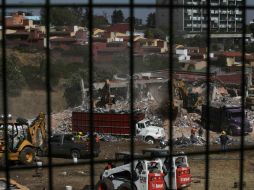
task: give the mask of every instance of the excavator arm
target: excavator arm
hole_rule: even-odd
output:
[[[42,111],[30,125],[28,128],[28,135],[29,135],[31,139],[31,143],[37,148],[42,146],[45,142],[47,137],[45,121],[45,115]]]

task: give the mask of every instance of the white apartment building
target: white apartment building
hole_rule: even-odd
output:
[[[228,33],[236,33],[241,32],[242,26],[242,11],[238,7],[242,5],[242,0],[210,0],[211,9],[210,12],[210,26],[211,32]],[[204,7],[203,9],[197,6],[200,5],[205,5],[207,2],[207,0],[175,0],[174,2],[178,3],[178,5],[186,5],[190,7],[187,7],[174,9],[173,19],[174,21],[173,23],[175,31],[182,32],[190,33],[194,33],[206,31],[207,25],[207,11]],[[168,27],[169,10],[166,8],[156,8],[156,23],[158,27]],[[157,4],[163,4],[168,3],[168,1],[162,0],[157,0]],[[217,7],[221,5],[224,6],[223,8]]]

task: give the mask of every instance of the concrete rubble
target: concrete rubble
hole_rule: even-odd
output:
[[[190,131],[193,127],[198,129],[202,127],[201,122],[201,116],[200,112],[194,113],[189,113],[186,109],[180,108],[178,115],[176,119],[173,123],[173,132],[174,144],[179,146],[196,145],[204,145],[206,142],[205,138],[206,130],[204,130],[204,137],[195,136],[195,139],[190,139]],[[141,111],[145,113],[145,117],[149,119],[155,125],[164,127],[168,136],[169,127],[169,123],[167,118],[162,119],[162,116],[158,114],[159,103],[155,99],[157,98],[151,98],[147,92],[144,96],[144,93],[141,98],[137,101],[134,100],[134,107],[135,111]],[[210,104],[229,105],[236,105],[240,106],[242,101],[241,96],[238,96],[238,91],[234,88],[225,87],[220,84],[215,82],[210,84]],[[89,111],[89,106],[82,104],[84,105],[73,109],[69,109],[64,111],[60,113],[56,113],[52,114],[52,129],[53,133],[66,133],[71,132],[71,121],[72,111]],[[112,105],[105,108],[94,108],[94,112],[102,113],[110,111],[116,113],[129,112],[130,108],[130,101],[125,100],[121,99],[123,100],[118,100]],[[203,105],[206,101],[206,89],[207,85],[203,82],[199,83],[192,83],[192,88],[188,87],[189,91],[192,92],[197,93],[204,98]],[[115,142],[121,140],[127,140],[126,138],[122,138],[116,137],[111,135],[99,134],[99,138],[103,141],[108,142]],[[250,121],[251,125],[254,125],[254,111],[246,110],[246,116]],[[210,132],[211,136],[210,141],[212,143],[218,143],[217,136],[219,135],[214,132]],[[201,111],[201,105],[198,110]],[[135,138],[135,141],[141,140]]]

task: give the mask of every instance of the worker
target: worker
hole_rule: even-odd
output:
[[[78,132],[77,136],[77,140],[82,140],[80,139],[84,136],[82,132]]]
[[[203,129],[201,126],[198,131],[199,136],[202,137],[203,135],[204,130]]]
[[[196,142],[196,130],[198,130],[194,127],[191,128],[191,133],[190,138],[193,144],[194,143]]]
[[[94,136],[96,143],[99,143],[100,141],[99,135],[98,134],[94,134]]]
[[[196,134],[197,129],[194,127],[192,127],[191,130],[191,135],[195,136]]]
[[[107,166],[103,169],[106,170],[114,168],[114,166],[110,160],[107,164]]]
[[[220,137],[221,149],[222,151],[226,151],[227,145],[229,139],[225,131],[222,131],[220,136],[219,139]]]

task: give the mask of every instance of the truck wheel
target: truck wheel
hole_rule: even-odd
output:
[[[35,154],[34,149],[30,148],[32,147],[27,147],[25,148],[21,151],[21,152],[19,156],[19,159],[22,164],[29,165],[33,164],[35,158]]]
[[[80,151],[78,150],[72,150],[71,153],[72,158],[78,158],[79,160],[80,156]]]
[[[114,190],[114,186],[111,180],[107,178],[103,178],[105,179],[101,180],[96,184],[95,189],[96,190]]]
[[[155,142],[154,138],[149,136],[145,138],[145,141],[149,144],[154,144]]]
[[[131,189],[136,190],[138,189],[135,187],[135,186],[128,182],[126,182],[122,184],[116,189],[119,190],[133,190]]]

